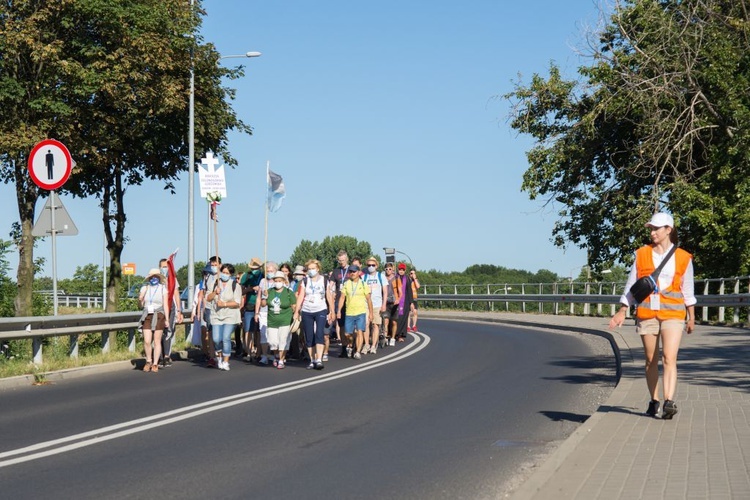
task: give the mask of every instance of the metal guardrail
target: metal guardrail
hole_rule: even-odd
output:
[[[101,348],[103,353],[109,352],[115,341],[116,331],[128,331],[128,347],[130,352],[134,352],[136,344],[135,339],[141,312],[124,312],[120,313],[110,313],[52,316],[30,317],[0,318],[0,340],[32,339],[33,360],[35,364],[43,363],[42,346],[42,338],[70,335],[70,357],[78,357],[78,335],[97,333],[102,333]],[[191,324],[190,320],[186,318],[182,324]]]
[[[504,303],[507,311],[510,303],[520,303],[522,312],[527,312],[527,305],[537,305],[537,312],[557,314],[574,314],[582,308],[583,316],[592,314],[591,306],[596,306],[596,315],[604,315],[603,306],[610,305],[609,315],[614,314],[624,283],[574,283],[540,284],[440,285],[424,285],[418,298],[422,306],[441,308],[448,306],[456,307],[461,303],[487,303],[489,310],[494,310],[496,303]],[[102,352],[108,352],[115,340],[114,335],[119,331],[127,331],[129,351],[135,352],[135,337],[141,312],[125,312],[38,317],[0,318],[0,340],[23,339],[33,339],[34,364],[42,364],[42,339],[46,337],[70,335],[70,356],[77,357],[77,335],[96,333],[102,333]],[[739,323],[742,309],[746,318],[750,312],[750,293],[739,293],[739,278],[733,278],[735,293],[724,294],[726,280],[704,280],[696,282],[696,291],[702,282],[704,293],[710,290],[709,283],[718,284],[718,294],[697,295],[697,307],[702,309],[703,322],[709,321],[709,309],[717,309],[716,321],[724,324],[727,307],[733,310],[733,323]],[[524,293],[528,290],[540,291],[553,290],[556,293]],[[553,311],[544,311],[543,304],[554,304]],[[506,293],[513,289],[519,290],[523,293]],[[187,316],[183,324],[190,325],[190,321]],[[442,293],[427,293],[436,289]],[[489,293],[472,293],[476,290]],[[447,289],[455,293],[444,293]],[[458,293],[465,290],[471,293]]]

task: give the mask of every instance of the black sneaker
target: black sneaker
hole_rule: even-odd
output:
[[[657,415],[659,411],[660,403],[658,400],[651,400],[649,403],[648,408],[646,412],[646,415],[656,418]]]
[[[662,417],[664,419],[672,419],[673,417],[678,411],[676,404],[673,400],[665,400]]]

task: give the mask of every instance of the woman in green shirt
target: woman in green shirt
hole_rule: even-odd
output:
[[[285,366],[285,357],[290,345],[291,338],[290,327],[296,303],[296,296],[287,286],[287,277],[283,271],[277,271],[273,276],[273,286],[269,288],[265,296],[263,296],[261,305],[268,308],[268,320],[267,333],[269,349],[275,354],[274,366],[282,370]]]

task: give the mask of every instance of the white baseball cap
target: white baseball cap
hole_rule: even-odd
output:
[[[666,213],[660,212],[653,215],[648,223],[645,224],[646,227],[652,227],[656,228],[660,227],[667,226],[674,228],[674,221],[672,216]]]

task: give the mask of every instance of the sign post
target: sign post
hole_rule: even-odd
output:
[[[42,189],[51,191],[45,210],[49,206],[50,213],[49,224],[49,231],[45,227],[35,232],[42,231],[42,236],[49,232],[52,238],[53,310],[53,315],[58,316],[57,274],[56,243],[57,230],[55,212],[59,208],[64,210],[55,190],[62,186],[69,178],[72,168],[72,158],[68,149],[59,141],[52,139],[42,141],[35,145],[30,154],[28,167],[30,176],[35,184]],[[62,232],[66,234],[77,234],[77,230],[68,215],[64,212],[74,229],[65,233],[68,228],[67,224]],[[37,225],[42,219],[41,215]]]
[[[203,159],[201,159],[201,166],[199,172],[200,196],[210,202],[218,198],[220,200],[227,197],[225,172],[224,164],[220,165],[219,159],[214,157],[213,152],[208,151]],[[209,202],[209,212],[207,234],[207,262],[211,255],[211,221],[214,220],[214,232],[217,233],[217,220],[211,217],[212,211],[212,206]],[[217,242],[215,251],[218,256],[218,235],[214,234]],[[213,206],[214,211],[217,208]]]

